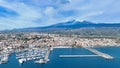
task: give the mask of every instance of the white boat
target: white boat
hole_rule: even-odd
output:
[[[27,59],[20,59],[18,60],[20,64],[24,63],[26,60]]]
[[[35,63],[45,64],[43,63],[45,63],[44,59],[40,59],[39,61],[35,61]]]

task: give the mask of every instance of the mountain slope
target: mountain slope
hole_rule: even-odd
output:
[[[50,26],[42,27],[37,27],[32,29],[46,29],[55,28],[53,29],[60,28],[73,29],[75,29],[85,27],[120,27],[120,23],[115,24],[113,23],[109,24],[103,23],[94,23],[87,21],[80,22],[75,20],[70,21],[56,24]]]
[[[67,30],[75,29],[86,28],[90,28],[94,27],[95,28],[108,27],[120,27],[120,23],[114,24],[113,22],[112,24],[106,23],[108,24],[104,23],[93,23],[88,21],[84,21],[80,22],[80,21],[79,21],[74,20],[65,22],[61,23],[55,24],[49,26],[41,27],[36,27],[30,28],[16,29],[10,30],[11,31],[36,31],[47,32],[56,31],[60,30],[58,31]],[[9,31],[9,30],[8,30],[8,31]]]

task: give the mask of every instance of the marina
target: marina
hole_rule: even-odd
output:
[[[44,50],[37,48],[39,49],[28,49],[27,51],[21,52],[16,54],[16,60],[17,58],[20,64],[21,64],[27,61],[36,60],[40,60],[41,61],[41,59],[44,59],[48,51],[49,50],[45,49]],[[47,59],[47,58],[46,57],[46,59]],[[40,62],[40,63],[41,63],[42,62]]]
[[[107,60],[103,58],[99,57],[101,56],[96,56],[96,54],[94,54],[94,53],[90,51],[85,49],[86,48],[57,48],[52,51],[49,56],[50,61],[47,63],[42,63],[43,59],[40,60],[39,58],[38,61],[39,59],[41,63],[35,63],[35,61],[34,60],[30,61],[26,60],[28,61],[23,62],[23,64],[20,64],[18,61],[18,59],[16,59],[16,55],[15,53],[10,56],[8,60],[10,61],[4,64],[0,64],[0,68],[10,68],[8,67],[15,68],[67,68],[65,67],[72,68],[120,68],[120,59],[119,55],[120,56],[118,51],[120,51],[120,48],[113,48],[115,47],[111,48],[109,47],[107,48],[94,48],[97,50],[101,52],[106,53],[115,57],[115,58],[111,60]],[[75,57],[71,58],[73,57],[69,58],[64,58],[58,57],[61,55],[95,55],[95,57],[87,57],[83,58],[85,57],[79,58],[80,57],[73,58]]]
[[[22,64],[27,61],[32,61],[33,59],[34,63],[36,63],[41,64],[46,63],[50,60],[49,57],[50,52],[54,49],[52,48],[48,46],[48,47],[42,49],[40,48],[36,48],[26,49],[25,51],[19,52],[16,53],[16,59],[18,59],[18,61],[21,65]]]
[[[55,48],[57,47],[48,47],[44,49],[37,48],[27,49],[24,51],[20,52],[16,52],[16,59],[18,59],[18,61],[21,65],[22,64],[27,61],[31,61],[34,60],[34,63],[41,64],[48,63],[46,62],[50,61],[49,56],[52,50],[54,49],[58,49],[63,47],[63,48],[67,48],[69,47],[64,47],[62,46],[60,47]],[[98,57],[102,57],[106,59],[111,59],[115,58],[105,53],[99,51],[95,49],[87,47],[84,47],[84,49],[85,49],[95,54],[88,55],[90,54],[85,54],[81,55],[83,54],[78,55],[80,54],[77,55],[73,54],[75,55],[69,54],[71,55],[64,54],[66,55],[59,55],[60,58],[85,58],[94,57],[92,58]],[[0,64],[7,63],[8,61],[9,54],[5,52],[6,53],[2,52],[5,54],[0,55]]]

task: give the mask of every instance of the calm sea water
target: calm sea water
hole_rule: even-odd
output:
[[[114,57],[114,59],[112,60],[108,60],[100,57],[86,58],[59,58],[59,55],[63,55],[66,54],[64,55],[68,54],[66,55],[70,54],[71,56],[71,54],[75,55],[73,54],[77,55],[75,54],[79,55],[83,55],[88,54],[86,55],[90,54],[88,55],[94,54],[89,51],[83,48],[75,48],[59,49],[54,49],[51,53],[49,59],[50,57],[50,61],[48,63],[44,64],[36,64],[32,61],[25,62],[23,65],[20,65],[16,59],[14,54],[9,58],[9,62],[5,64],[1,64],[0,67],[1,68],[120,68],[120,47],[107,47],[105,48],[95,48],[100,51],[108,54]]]

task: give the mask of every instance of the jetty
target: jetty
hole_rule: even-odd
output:
[[[46,53],[45,58],[44,59],[46,64],[50,59],[49,58],[49,55],[51,50],[49,48]]]
[[[105,53],[104,53],[92,48],[88,47],[83,47],[86,49],[95,54],[91,55],[59,55],[59,57],[64,58],[78,58],[91,57],[102,57],[106,59],[111,59],[115,58],[110,55]]]
[[[54,49],[51,49],[51,47],[47,47],[49,48],[47,49],[43,58],[37,61],[34,62],[37,63],[43,64],[48,62],[49,60],[50,62],[49,56],[50,52]]]
[[[59,55],[59,57],[64,58],[78,58],[91,57],[99,57],[99,55]]]
[[[112,56],[105,53],[99,51],[95,49],[87,47],[83,47],[86,49],[102,57],[106,59],[113,59],[115,57],[112,57]]]
[[[44,58],[40,59],[37,61],[34,62],[36,63],[43,64],[48,62],[49,61],[49,57],[50,51],[47,51],[47,52]]]

